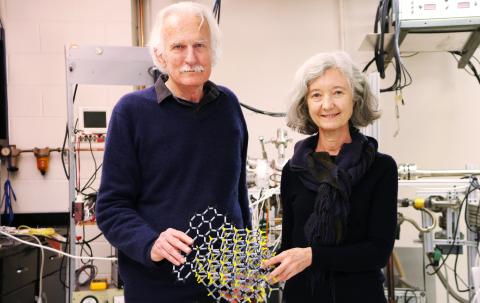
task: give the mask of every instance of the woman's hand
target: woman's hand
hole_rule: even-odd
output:
[[[274,265],[279,264],[268,276],[268,280],[274,282],[282,281],[286,281],[300,272],[302,272],[304,269],[312,264],[312,249],[309,247],[305,248],[294,248],[284,251],[278,255],[273,257],[268,260],[264,262],[263,266],[266,267]]]

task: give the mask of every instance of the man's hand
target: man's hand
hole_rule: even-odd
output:
[[[193,244],[193,239],[184,233],[180,231],[176,230],[172,228],[168,228],[168,229],[161,233],[157,239],[152,247],[151,252],[151,259],[156,262],[166,259],[175,265],[179,266],[185,262],[185,258],[181,255],[181,251],[187,254],[191,252],[191,248],[189,246]]]
[[[284,251],[278,255],[273,257],[268,260],[264,262],[263,267],[271,266],[277,264],[281,264],[268,275],[268,280],[273,282],[286,281],[306,268],[312,264],[312,249],[309,247],[305,248],[294,248]]]

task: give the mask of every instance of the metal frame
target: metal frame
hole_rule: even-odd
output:
[[[399,47],[402,52],[402,44],[405,40],[408,34],[430,35],[435,34],[441,34],[450,35],[453,33],[471,33],[462,45],[451,45],[446,49],[442,48],[427,50],[416,49],[410,45],[409,51],[429,52],[438,51],[458,51],[462,54],[457,66],[459,68],[465,68],[471,58],[480,44],[480,17],[471,17],[467,18],[431,19],[400,20]],[[385,33],[384,47],[387,51],[385,58],[385,67],[391,62],[393,55],[393,33]],[[367,51],[373,50],[379,38],[380,34],[367,34],[358,50]],[[449,38],[444,41],[449,41]]]
[[[454,245],[465,246],[467,252],[468,284],[470,289],[469,294],[469,298],[473,297],[475,293],[473,278],[471,274],[471,268],[474,266],[477,255],[477,249],[476,234],[467,229],[466,235],[466,239],[461,239],[459,229],[454,236],[457,219],[461,214],[459,209],[447,208],[446,239],[437,238],[433,232],[423,234],[423,246],[426,253],[434,251],[435,245]],[[427,196],[436,195],[445,196],[452,200],[463,194],[464,190],[469,186],[470,180],[466,179],[417,179],[415,180],[399,180],[399,186],[429,187],[434,186],[449,186],[449,188],[432,188],[417,191],[417,196]],[[469,194],[465,211],[467,211],[467,207],[469,203],[478,203],[480,193],[476,190]],[[422,212],[422,227],[431,226],[432,220],[426,213]],[[439,174],[446,171],[439,170]],[[446,176],[450,176],[448,173]]]
[[[435,19],[415,20],[400,20],[400,29],[399,46],[403,41],[408,33],[413,33],[420,34],[441,33],[464,32],[472,32],[462,49],[458,49],[462,54],[461,58],[458,63],[458,68],[464,68],[467,64],[477,48],[480,44],[480,17],[472,17],[470,18]]]
[[[75,229],[76,225],[73,216],[73,205],[76,195],[75,184],[77,168],[75,158],[74,113],[73,94],[76,85],[84,84],[103,85],[130,85],[143,86],[153,84],[153,77],[148,73],[148,69],[153,66],[151,57],[147,48],[141,47],[88,46],[84,46],[71,45],[65,47],[66,86],[67,92],[67,117],[68,129],[71,136],[68,143],[69,159],[69,206],[70,220],[69,224],[70,230],[69,240],[70,244],[70,253],[76,256],[76,234]],[[75,288],[75,259],[70,259],[68,269],[68,278],[69,290],[67,293],[67,302],[71,302],[72,297],[72,293]]]

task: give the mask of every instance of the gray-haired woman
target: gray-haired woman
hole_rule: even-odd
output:
[[[297,143],[293,156],[285,166],[282,173],[281,194],[283,209],[283,226],[281,253],[265,262],[265,266],[278,265],[270,274],[270,280],[285,281],[284,302],[329,302],[342,303],[359,301],[373,303],[386,301],[382,284],[384,280],[381,270],[386,264],[392,250],[395,238],[397,193],[398,186],[396,162],[389,156],[378,152],[376,140],[360,133],[357,127],[366,126],[380,117],[376,109],[376,100],[365,78],[346,53],[342,52],[318,54],[306,61],[297,72],[294,82],[293,101],[288,117],[288,125],[297,131],[311,136]]]

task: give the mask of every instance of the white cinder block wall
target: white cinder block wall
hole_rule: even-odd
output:
[[[256,1],[252,0],[222,2],[223,56],[213,74],[214,81],[232,88],[242,102],[270,111],[286,111],[287,98],[293,73],[305,59],[317,52],[345,48],[362,67],[373,54],[359,52],[358,48],[366,33],[372,32],[377,0],[330,0],[326,1],[308,0],[297,1],[279,0]],[[130,1],[106,0],[101,1],[63,0],[0,0],[1,15],[6,28],[8,61],[10,133],[10,142],[21,148],[44,147],[59,147],[62,142],[66,117],[66,102],[63,46],[70,43],[87,44],[131,45],[131,16]],[[480,164],[478,153],[480,142],[475,139],[478,131],[479,86],[475,79],[463,71],[456,68],[456,61],[447,53],[423,53],[403,59],[415,82],[403,91],[406,104],[400,108],[400,133],[395,139],[394,94],[382,94],[380,104],[383,114],[380,123],[380,149],[394,156],[398,163],[417,163],[420,168],[462,168],[467,163]],[[58,154],[54,153],[51,159],[51,168],[44,178],[36,171],[34,158],[30,153],[21,157],[20,170],[12,179],[18,200],[14,207],[16,212],[48,212],[65,211],[68,207],[68,186],[64,176]],[[285,127],[284,119],[270,118],[244,111],[250,134],[249,156],[260,157],[259,136],[274,138],[277,127]],[[80,86],[78,91],[76,104],[89,106],[114,104],[119,96],[131,88],[114,87]],[[405,225],[399,246],[416,246],[417,231]],[[151,20],[159,9],[174,0],[151,0],[146,20]],[[82,159],[82,176],[87,176],[92,167],[90,158],[86,154]],[[437,280],[437,303],[447,302],[445,293]],[[382,81],[382,88],[392,84],[391,73],[387,79]],[[268,150],[270,157],[275,157],[275,150],[269,145]],[[458,266],[464,269],[466,265],[462,256]],[[286,152],[291,155],[293,149],[291,145]],[[290,133],[296,140],[302,136]],[[202,0],[208,6],[212,1]],[[454,266],[452,257],[448,264]]]
[[[33,1],[25,0],[1,0],[0,4],[6,35],[6,44],[8,72],[9,120],[10,143],[22,149],[50,147],[54,148],[62,146],[67,116],[66,111],[66,94],[64,46],[72,44],[87,45],[108,45],[131,46],[131,18],[130,1],[104,0],[100,1],[50,0]],[[51,153],[50,168],[47,174],[43,177],[36,169],[35,159],[32,153],[24,153],[20,159],[20,171],[11,175],[17,195],[16,212],[65,212],[68,208],[68,183],[65,177],[58,153]],[[80,86],[78,90],[76,104],[87,106],[102,106],[114,104],[127,88],[89,86]]]
[[[22,149],[42,148],[47,146],[53,148],[61,147],[67,121],[64,46],[72,44],[85,45],[105,45],[132,46],[131,13],[131,5],[129,0],[107,0],[95,1],[73,0],[0,0],[1,17],[5,28],[8,72],[9,121],[10,143]],[[42,176],[37,170],[35,159],[32,153],[22,154],[19,164],[20,171],[10,175],[17,198],[14,208],[15,213],[29,213],[68,212],[68,183],[64,174],[59,153],[53,152],[50,159],[50,167],[46,175]],[[120,96],[133,88],[125,87],[79,86],[75,103],[79,106],[112,106]],[[85,152],[81,155],[82,171],[82,185],[93,171],[93,162],[89,153]],[[110,246],[102,236],[92,246],[95,255],[106,256],[111,254]],[[110,262],[96,262],[100,277],[110,277]],[[86,226],[86,240],[90,239],[99,233],[97,226]],[[6,178],[5,167],[1,166],[2,180]],[[97,162],[101,162],[102,154],[96,151]],[[77,228],[77,235],[82,235],[82,228]]]

